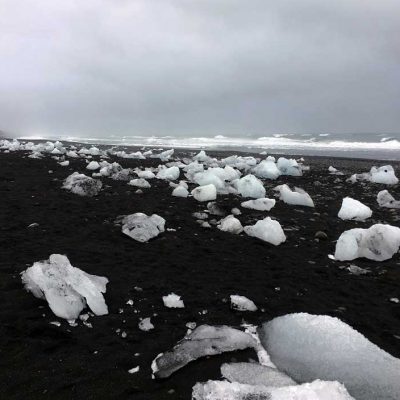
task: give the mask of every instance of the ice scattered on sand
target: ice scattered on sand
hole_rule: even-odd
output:
[[[173,190],[172,195],[173,196],[177,197],[181,197],[185,198],[188,197],[189,194],[188,189],[181,185],[179,185]]]
[[[393,196],[386,190],[383,190],[378,193],[377,197],[377,201],[380,207],[391,208],[396,209],[400,209],[400,200],[395,200]]]
[[[247,197],[256,198],[256,199],[265,197],[266,192],[262,182],[253,175],[250,174],[243,177],[236,181],[237,190],[243,197]]]
[[[129,374],[133,374],[138,372],[140,368],[140,366],[135,366],[137,367],[134,367],[128,370],[128,372]]]
[[[146,179],[154,179],[156,176],[152,171],[148,170],[142,170],[144,171],[137,170],[139,171],[135,171],[135,172],[139,178]]]
[[[86,169],[94,171],[95,170],[100,169],[100,164],[96,161],[91,161],[86,167]]]
[[[328,382],[317,380],[311,383],[307,383],[300,385],[280,387],[270,387],[262,385],[248,385],[235,382],[234,383],[223,381],[210,381],[203,383],[198,383],[193,387],[192,394],[192,400],[287,400],[356,400],[350,396],[343,385],[338,382]]]
[[[217,226],[218,229],[222,231],[231,233],[236,234],[240,234],[243,230],[243,228],[240,221],[232,215],[228,215],[228,216],[220,220]]]
[[[217,195],[216,187],[212,184],[208,184],[210,185],[201,186],[197,187],[191,191],[191,193],[196,200],[200,202],[215,200]]]
[[[66,161],[59,162],[59,165],[64,167],[69,166],[69,162],[70,163],[67,159]]]
[[[273,180],[278,178],[281,174],[281,172],[278,168],[274,161],[270,160],[263,160],[253,169],[253,173],[259,178],[269,179]]]
[[[345,197],[342,202],[341,208],[337,216],[343,220],[350,220],[363,221],[368,218],[372,217],[372,211],[370,208],[359,201],[349,197]]]
[[[277,161],[277,166],[280,171],[282,175],[295,176],[301,176],[303,175],[301,166],[300,166],[296,160],[292,159],[287,159],[283,157],[280,157]]]
[[[241,206],[245,208],[252,209],[260,211],[269,211],[274,207],[276,203],[276,199],[262,198],[258,198],[260,199],[250,200],[241,203]]]
[[[149,331],[153,329],[154,329],[154,325],[151,323],[151,319],[152,318],[148,317],[141,320],[138,325],[139,329],[143,331]]]
[[[151,186],[149,182],[143,178],[139,178],[137,179],[133,179],[128,182],[128,186],[129,185],[141,188],[150,188]]]
[[[176,293],[172,293],[170,294],[162,297],[163,301],[165,307],[170,308],[184,308],[184,303],[181,299],[181,296],[174,294]]]
[[[156,214],[149,216],[143,213],[136,213],[129,215],[125,216],[122,220],[122,232],[133,239],[142,242],[146,242],[153,238],[157,236],[165,230],[165,219]]]
[[[398,304],[400,303],[400,300],[399,299],[394,297],[395,298],[391,298],[389,299],[391,303],[392,302]]]
[[[259,330],[261,342],[278,369],[286,373],[299,383],[308,382],[318,379],[337,381],[342,382],[350,394],[358,400],[396,400],[400,391],[400,360],[393,357],[372,343],[358,332],[340,320],[329,316],[301,313],[291,314],[276,318],[264,324]]]
[[[370,271],[367,269],[362,268],[355,265],[351,265],[346,268],[351,274],[356,275],[364,275],[369,273]]]
[[[352,260],[362,257],[377,261],[383,261],[391,258],[394,254],[398,252],[400,245],[400,228],[394,226],[381,224],[376,224],[367,229],[356,228],[343,232],[336,243],[335,258],[340,261]]]
[[[390,185],[394,185],[398,183],[398,179],[395,174],[393,167],[390,165],[386,165],[381,167],[377,167],[373,166],[370,171],[371,172],[366,173],[356,174],[352,175],[347,181],[354,183],[358,181],[369,181],[375,183],[385,184]]]
[[[249,226],[244,226],[244,231],[247,235],[255,237],[272,244],[276,246],[286,241],[286,237],[282,228],[279,222],[270,218],[271,217],[267,217],[262,220],[257,221],[255,225]]]
[[[239,330],[226,326],[218,326],[200,325],[190,334],[183,339],[170,351],[159,355],[152,363],[152,371],[157,378],[165,378],[186,365],[190,362],[202,357],[220,354],[226,352],[256,347],[256,343],[252,336]]]
[[[344,175],[344,174],[335,168],[336,167],[330,166],[328,169],[329,173],[332,175]]]
[[[314,207],[313,201],[309,194],[300,188],[294,187],[293,191],[285,184],[274,187],[274,190],[279,191],[281,200],[288,204],[295,205],[305,206],[310,207]]]
[[[97,315],[109,314],[103,295],[106,291],[107,278],[89,274],[79,269],[72,266],[66,256],[58,254],[52,254],[48,260],[36,262],[21,274],[22,281],[26,290],[30,291],[35,297],[47,300],[49,306],[55,315],[66,320],[75,320],[86,305]]]
[[[244,296],[238,295],[230,295],[231,307],[236,310],[239,311],[250,311],[252,312],[257,311],[257,307],[252,300],[251,300]]]
[[[96,196],[100,191],[102,187],[102,183],[100,180],[94,179],[83,174],[79,174],[78,172],[75,172],[69,176],[64,180],[63,184],[63,188],[69,190],[73,193],[82,196],[90,196],[88,197]]]
[[[180,173],[179,167],[175,166],[169,167],[169,168],[164,166],[160,166],[156,178],[164,180],[175,180],[179,179]]]

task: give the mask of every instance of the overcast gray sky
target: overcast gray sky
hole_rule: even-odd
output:
[[[400,132],[400,0],[394,0],[65,0],[0,0],[0,129],[26,135],[39,134],[84,136],[131,135],[262,135],[289,132]]]

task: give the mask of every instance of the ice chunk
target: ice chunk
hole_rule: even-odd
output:
[[[400,207],[400,200],[395,200],[393,196],[386,190],[383,190],[378,193],[377,197],[377,201],[380,207],[390,208],[399,209]]]
[[[251,226],[245,226],[244,229],[245,233],[250,236],[256,237],[262,240],[270,243],[276,246],[286,241],[286,237],[281,226],[279,222],[270,218],[271,217],[267,217],[262,220],[257,221],[255,225]]]
[[[398,179],[395,174],[393,167],[391,165],[387,165],[378,168],[376,167],[372,167],[370,171],[371,176],[370,180],[372,181],[370,182],[392,185],[399,183]]]
[[[337,216],[343,220],[349,220],[351,219],[359,221],[363,221],[368,218],[372,217],[372,211],[370,208],[359,201],[351,198],[347,197],[343,199],[341,208]]]
[[[376,224],[367,229],[356,228],[343,232],[336,243],[335,258],[340,261],[351,260],[362,257],[377,261],[383,261],[391,258],[394,254],[398,252],[400,245],[400,228],[394,226],[381,224]]]
[[[234,234],[238,234],[242,232],[243,228],[240,221],[232,215],[228,215],[228,216],[220,220],[217,226],[217,228],[221,230],[222,231],[229,232]]]
[[[156,214],[149,216],[143,213],[135,213],[130,215],[125,216],[122,220],[122,232],[137,241],[142,242],[146,242],[151,239],[157,236],[164,231],[165,223],[165,219]]]
[[[295,205],[314,207],[313,201],[309,195],[302,189],[295,187],[293,191],[285,184],[275,187],[274,190],[280,191],[280,199],[288,204]]]
[[[209,170],[201,172],[196,173],[193,177],[193,181],[199,185],[202,186],[213,184],[216,188],[219,191],[224,189],[225,187],[225,182],[212,170],[214,169],[209,169]]]
[[[106,291],[107,278],[89,274],[79,269],[72,266],[66,256],[58,254],[52,254],[48,260],[35,263],[21,274],[22,281],[26,289],[32,293],[35,297],[46,299],[51,309],[56,316],[69,320],[75,320],[87,304],[94,314],[99,315],[109,314],[103,295]]]
[[[221,373],[223,377],[231,382],[237,382],[242,384],[255,385],[259,385],[277,387],[296,385],[296,382],[284,373],[277,370],[277,369],[255,363],[249,363],[241,362],[239,363],[235,363],[223,364],[221,367]]]
[[[133,179],[128,182],[128,186],[129,185],[142,188],[149,188],[151,187],[150,183],[146,180],[142,178],[138,178],[140,179]]]
[[[78,172],[75,172],[69,176],[64,180],[63,184],[63,188],[69,190],[73,193],[82,196],[93,196],[97,195],[100,191],[102,186],[102,182],[100,180],[94,179],[83,174],[79,174]]]
[[[59,162],[60,167],[61,166],[65,166],[63,167],[68,166],[69,166],[69,162],[70,163],[67,159],[66,161]]]
[[[394,400],[399,398],[400,388],[400,360],[393,357],[369,341],[361,334],[340,320],[329,316],[300,313],[282,316],[264,324],[259,331],[261,341],[264,347],[279,370],[284,372],[298,382],[308,382],[318,379],[337,381],[342,382],[352,396],[358,400]]]
[[[252,209],[260,211],[269,211],[274,207],[276,203],[276,199],[262,198],[258,198],[260,199],[250,200],[241,203],[241,206],[245,208]]]
[[[151,319],[152,318],[148,317],[141,320],[138,325],[139,329],[143,331],[148,331],[154,329],[154,325],[151,323]]]
[[[329,171],[331,175],[343,175],[343,173],[339,171],[335,168],[332,166],[331,165],[328,169],[328,171]]]
[[[179,185],[173,190],[172,195],[173,196],[178,197],[182,197],[186,198],[189,194],[188,189],[181,185]]]
[[[274,161],[270,160],[262,160],[253,170],[254,174],[258,177],[261,178],[272,179],[272,180],[276,179],[281,175],[281,171],[278,168]]]
[[[163,302],[165,307],[170,308],[184,308],[184,304],[180,296],[179,296],[174,293],[172,293],[166,296],[163,296]]]
[[[180,171],[178,167],[177,166],[173,166],[168,168],[164,166],[160,166],[159,172],[158,172],[156,176],[158,179],[169,180],[176,180],[178,179],[180,175]]]
[[[237,188],[239,192],[243,197],[260,198],[265,197],[265,189],[262,182],[253,175],[250,174],[243,177],[236,182]]]
[[[194,160],[201,162],[205,162],[208,161],[210,157],[205,154],[207,153],[203,150],[201,150],[198,154],[193,157],[193,161]]]
[[[252,300],[251,300],[244,296],[238,295],[230,295],[231,307],[236,310],[241,311],[250,311],[252,312],[257,311],[257,307]]]
[[[190,362],[202,357],[220,354],[222,353],[256,347],[256,343],[252,336],[247,333],[241,331],[227,326],[217,326],[201,325],[194,330],[176,345],[172,350],[160,355],[153,361],[152,368],[154,375],[158,378],[164,378],[168,377],[173,373],[183,367]]]
[[[249,385],[237,383],[232,383],[224,381],[209,381],[205,383],[198,383],[193,387],[192,396],[192,400],[355,400],[349,394],[344,386],[338,382],[326,382],[317,380],[311,383],[306,383],[301,385],[281,387],[271,387],[260,385]]]
[[[197,187],[191,191],[191,193],[196,200],[202,202],[208,201],[215,200],[217,195],[216,187],[212,184],[208,184],[210,185],[201,186]]]
[[[95,170],[100,169],[100,164],[96,161],[91,161],[86,167],[86,169],[91,170]]]
[[[149,170],[145,170],[143,171],[136,171],[136,175],[137,174],[139,178],[147,179],[151,179],[155,178],[156,175],[151,171]]]
[[[300,166],[295,159],[287,159],[283,157],[280,157],[277,161],[277,167],[280,171],[282,175],[297,176],[302,176],[302,170]]]

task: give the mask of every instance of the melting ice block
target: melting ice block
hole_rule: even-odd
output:
[[[262,385],[253,385],[241,384],[236,382],[232,383],[224,381],[209,381],[205,383],[198,383],[193,387],[192,394],[192,400],[355,400],[349,394],[344,386],[338,382],[326,382],[317,380],[311,383],[307,383],[300,385],[281,387],[270,387]]]
[[[79,269],[72,266],[66,256],[58,254],[52,254],[48,260],[35,263],[21,274],[22,281],[26,289],[32,293],[35,297],[46,299],[51,309],[56,316],[69,320],[75,320],[87,304],[94,314],[99,315],[108,314],[108,309],[102,294],[106,292],[107,278],[89,274]]]
[[[394,208],[396,209],[400,208],[400,200],[395,200],[393,196],[386,190],[383,190],[378,193],[377,197],[377,201],[380,207],[390,208]]]
[[[157,236],[164,231],[165,223],[165,219],[156,214],[149,216],[143,213],[135,213],[130,215],[125,216],[122,220],[122,232],[133,239],[142,242],[146,242],[151,239]]]
[[[309,194],[302,189],[295,187],[293,191],[285,184],[275,187],[274,190],[280,191],[280,199],[288,204],[295,205],[314,207],[313,201]]]
[[[261,178],[272,179],[272,180],[276,179],[281,175],[281,171],[278,168],[274,161],[270,160],[262,160],[253,170],[254,174],[258,177]]]
[[[372,211],[370,208],[359,201],[351,198],[347,197],[343,199],[341,208],[337,216],[343,220],[352,220],[363,221],[368,218],[372,217]]]
[[[231,305],[232,308],[239,311],[257,311],[257,307],[253,301],[244,296],[238,295],[230,295]]]
[[[143,178],[139,178],[137,179],[133,179],[128,182],[128,186],[129,185],[141,188],[150,188],[151,186],[149,182]]]
[[[176,293],[172,293],[166,296],[163,296],[163,302],[165,307],[170,308],[184,308],[184,303],[181,299],[181,296],[174,294]]]
[[[83,174],[79,174],[78,172],[75,172],[69,176],[64,180],[63,184],[63,188],[69,190],[73,193],[82,196],[89,196],[89,197],[97,195],[100,191],[102,186],[102,182],[100,180],[94,179]]]
[[[176,180],[178,179],[180,175],[180,171],[178,167],[177,166],[173,166],[168,168],[164,166],[160,166],[159,172],[158,172],[156,176],[158,179],[169,180]]]
[[[367,229],[356,228],[343,232],[336,243],[335,258],[340,261],[352,260],[362,257],[377,261],[383,261],[391,258],[394,254],[398,252],[400,245],[400,228],[394,226],[382,224],[376,224]]]
[[[269,211],[274,207],[276,203],[276,199],[262,198],[258,198],[260,199],[250,200],[241,203],[241,206],[245,208],[252,209],[260,211]]]
[[[221,230],[222,231],[229,232],[234,234],[238,234],[242,232],[243,228],[240,221],[232,215],[228,215],[228,216],[220,220],[217,226],[217,228]]]
[[[245,226],[244,229],[245,233],[250,236],[256,237],[262,240],[270,243],[276,246],[280,244],[286,240],[286,237],[281,226],[279,222],[270,218],[271,217],[267,217],[262,220],[257,221],[255,225],[249,226]]]
[[[259,198],[265,197],[266,192],[262,182],[253,175],[249,174],[239,179],[236,184],[238,192],[244,197]]]
[[[259,330],[260,340],[276,367],[298,382],[310,382],[317,379],[343,382],[350,395],[359,400],[394,400],[399,398],[400,388],[400,360],[393,357],[372,343],[357,331],[338,319],[329,316],[301,313],[291,314],[276,318],[264,324]]]
[[[200,202],[215,200],[217,195],[216,187],[212,184],[208,184],[210,185],[201,186],[197,187],[191,191],[191,193],[196,200]]]
[[[385,184],[393,185],[398,183],[398,179],[395,174],[393,167],[390,165],[385,165],[387,166],[377,167],[372,167],[370,171],[371,176],[370,180],[372,181],[370,182]]]
[[[152,370],[156,378],[165,378],[186,365],[190,362],[202,357],[220,354],[226,352],[251,348],[256,348],[257,344],[254,338],[249,334],[227,326],[217,326],[201,325],[177,344],[173,349],[165,353],[159,355],[152,363]]]
[[[179,186],[175,187],[172,193],[172,196],[177,197],[182,197],[186,198],[189,194],[188,189],[181,185],[177,185]]]
[[[280,171],[282,175],[297,176],[302,176],[302,170],[300,165],[298,164],[296,160],[292,159],[287,159],[283,157],[280,157],[277,161],[277,166]]]

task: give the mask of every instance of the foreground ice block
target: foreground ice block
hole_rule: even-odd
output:
[[[73,193],[82,196],[89,196],[89,197],[97,195],[100,191],[102,187],[102,183],[100,180],[94,179],[83,174],[79,174],[78,172],[75,172],[69,176],[64,180],[63,184],[63,188],[69,190]]]
[[[398,400],[400,393],[400,360],[395,358],[372,343],[358,332],[340,320],[329,316],[300,313],[291,314],[276,318],[264,324],[259,330],[260,340],[276,367],[299,383],[312,381],[318,379],[341,382],[356,400]]]
[[[400,245],[400,228],[394,226],[382,224],[376,224],[367,229],[356,228],[343,232],[336,243],[335,258],[340,261],[352,260],[362,257],[377,261],[383,261],[391,258],[394,254],[398,252]]]
[[[255,225],[249,226],[244,226],[244,231],[247,235],[255,237],[272,244],[276,246],[286,241],[286,237],[282,228],[279,222],[270,218],[271,217],[267,217],[262,220],[257,221]]]
[[[343,199],[341,208],[337,216],[343,220],[352,220],[363,221],[368,218],[372,217],[372,211],[370,208],[359,201],[349,197]]]
[[[237,218],[232,215],[228,215],[228,216],[220,220],[217,226],[218,229],[222,231],[231,233],[236,234],[240,234],[243,230],[241,223]]]
[[[212,184],[208,184],[210,185],[201,186],[197,187],[191,191],[191,193],[196,200],[200,202],[215,200],[217,196],[217,192],[216,187]]]
[[[314,207],[313,201],[309,194],[302,189],[295,187],[293,191],[285,184],[276,187],[273,189],[280,192],[280,199],[288,204],[295,205]]]
[[[227,352],[249,348],[256,348],[257,344],[254,338],[249,334],[227,326],[217,326],[201,325],[194,330],[191,334],[187,336],[181,341],[171,350],[165,353],[160,354],[152,363],[152,371],[156,378],[165,378],[186,365],[190,362],[202,357],[220,354],[224,352]]]
[[[209,381],[205,383],[198,383],[193,387],[192,394],[192,400],[355,400],[349,394],[344,386],[338,382],[326,382],[317,380],[311,383],[307,383],[300,385],[280,387],[271,387],[260,385],[251,385],[221,381]]]
[[[393,196],[386,190],[383,190],[378,193],[377,197],[377,201],[380,207],[390,208],[399,209],[400,207],[400,200],[395,200]]]
[[[180,171],[178,167],[177,166],[173,166],[168,168],[164,166],[160,166],[158,172],[156,176],[158,179],[167,180],[176,180],[178,179],[180,175]]]
[[[253,170],[254,173],[257,177],[262,178],[269,179],[273,180],[278,178],[281,174],[281,172],[278,168],[274,161],[270,160],[262,160]]]
[[[35,297],[46,299],[51,309],[56,316],[69,320],[75,320],[87,304],[94,314],[99,315],[108,314],[108,309],[102,294],[106,292],[107,278],[89,274],[79,269],[72,266],[66,256],[58,254],[52,254],[48,260],[36,262],[21,274],[22,281],[26,289],[32,293]]]
[[[259,198],[265,197],[266,192],[262,182],[253,175],[249,174],[239,179],[236,184],[238,192],[244,197]]]
[[[292,159],[287,159],[283,157],[280,157],[277,161],[277,166],[280,171],[282,175],[297,176],[302,176],[302,170],[300,165],[298,164],[296,160]]]
[[[157,236],[164,231],[165,223],[165,219],[156,214],[149,216],[143,213],[135,213],[130,215],[125,216],[122,220],[122,232],[133,239],[142,242],[146,242],[151,239]]]
[[[386,166],[378,167],[372,167],[370,171],[371,176],[370,181],[371,179],[371,182],[384,184],[393,185],[398,183],[398,179],[395,174],[393,167],[390,165],[384,165]]]

